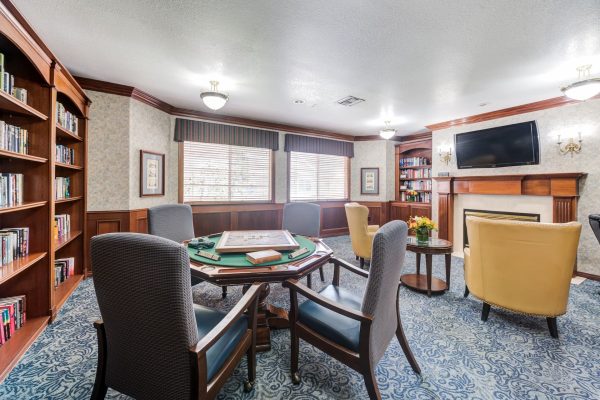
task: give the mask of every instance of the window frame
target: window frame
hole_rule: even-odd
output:
[[[346,189],[346,198],[342,199],[334,199],[320,200],[316,199],[304,200],[291,200],[290,196],[291,188],[291,151],[287,153],[287,192],[286,197],[287,203],[294,202],[301,202],[324,203],[346,202],[350,201],[351,195],[351,166],[352,158],[344,156],[346,160],[345,165],[346,163],[346,177],[345,181]],[[307,153],[310,154],[320,154],[318,153]]]
[[[180,142],[178,146],[178,203],[187,204],[191,206],[214,205],[238,205],[261,204],[270,204],[275,203],[275,151],[269,149],[270,153],[270,173],[271,177],[270,182],[270,200],[252,201],[188,201],[184,201],[184,167],[185,163],[184,156],[184,142]]]

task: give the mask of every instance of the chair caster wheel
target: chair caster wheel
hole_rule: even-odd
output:
[[[254,387],[254,382],[252,382],[248,380],[247,379],[244,383],[244,392],[248,392],[247,393],[252,391]]]
[[[301,383],[301,379],[300,376],[298,372],[296,372],[292,374],[292,383],[296,385]]]

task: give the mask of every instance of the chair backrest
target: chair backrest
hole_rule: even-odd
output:
[[[593,215],[589,215],[589,222],[592,229],[598,241],[600,242],[600,214],[591,214]]]
[[[371,266],[362,303],[362,312],[373,316],[373,322],[370,339],[370,359],[372,366],[376,364],[386,351],[390,341],[394,337],[397,326],[397,292],[404,263],[408,228],[406,222],[396,220],[387,223],[376,232],[373,242]]]
[[[195,237],[193,223],[193,216],[191,207],[186,204],[167,204],[148,208],[148,230],[149,234],[158,236],[172,240],[179,243],[191,239]]]
[[[365,253],[364,248],[366,246],[371,247],[370,239],[367,234],[368,230],[368,219],[369,211],[367,207],[356,203],[345,203],[345,210],[353,251],[358,255]]]
[[[581,224],[577,222],[561,224],[498,220],[473,217],[468,217],[466,222],[469,241],[469,268],[465,272],[465,279],[470,290],[475,296],[501,307],[534,315],[556,316],[566,313],[570,283],[576,258],[581,228]]]
[[[320,207],[318,204],[302,202],[286,203],[283,209],[283,213],[282,228],[296,234],[312,237],[320,237]]]
[[[188,348],[198,342],[198,332],[194,314],[190,280],[189,256],[183,246],[166,239],[150,235],[130,233],[112,233],[93,237],[91,241],[91,260],[94,273],[93,281],[101,315],[105,326],[108,353],[107,358],[106,383],[110,387],[135,398],[154,398],[167,399],[190,398],[191,372]]]

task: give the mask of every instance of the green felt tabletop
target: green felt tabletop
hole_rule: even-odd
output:
[[[222,258],[218,261],[213,260],[197,255],[197,249],[188,247],[188,253],[191,260],[205,264],[228,267],[247,267],[270,266],[284,264],[294,261],[300,260],[309,256],[315,252],[316,248],[316,243],[303,236],[297,235],[294,237],[300,246],[300,248],[306,247],[309,251],[306,253],[293,259],[289,259],[287,255],[293,251],[279,251],[282,255],[282,259],[255,265],[246,260],[246,252],[240,253],[229,253],[221,254],[216,252],[214,247],[210,249],[203,249],[203,250],[213,254],[217,254]],[[216,245],[221,237],[221,235],[216,235],[207,238]]]

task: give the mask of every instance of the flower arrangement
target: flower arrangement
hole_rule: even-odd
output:
[[[416,202],[418,197],[418,192],[415,190],[408,190],[406,193],[409,202],[410,201]]]
[[[437,230],[437,224],[427,217],[422,217],[417,216],[409,218],[408,225],[409,229],[414,229],[416,233],[417,242],[423,244],[428,242],[429,237],[432,230]]]

